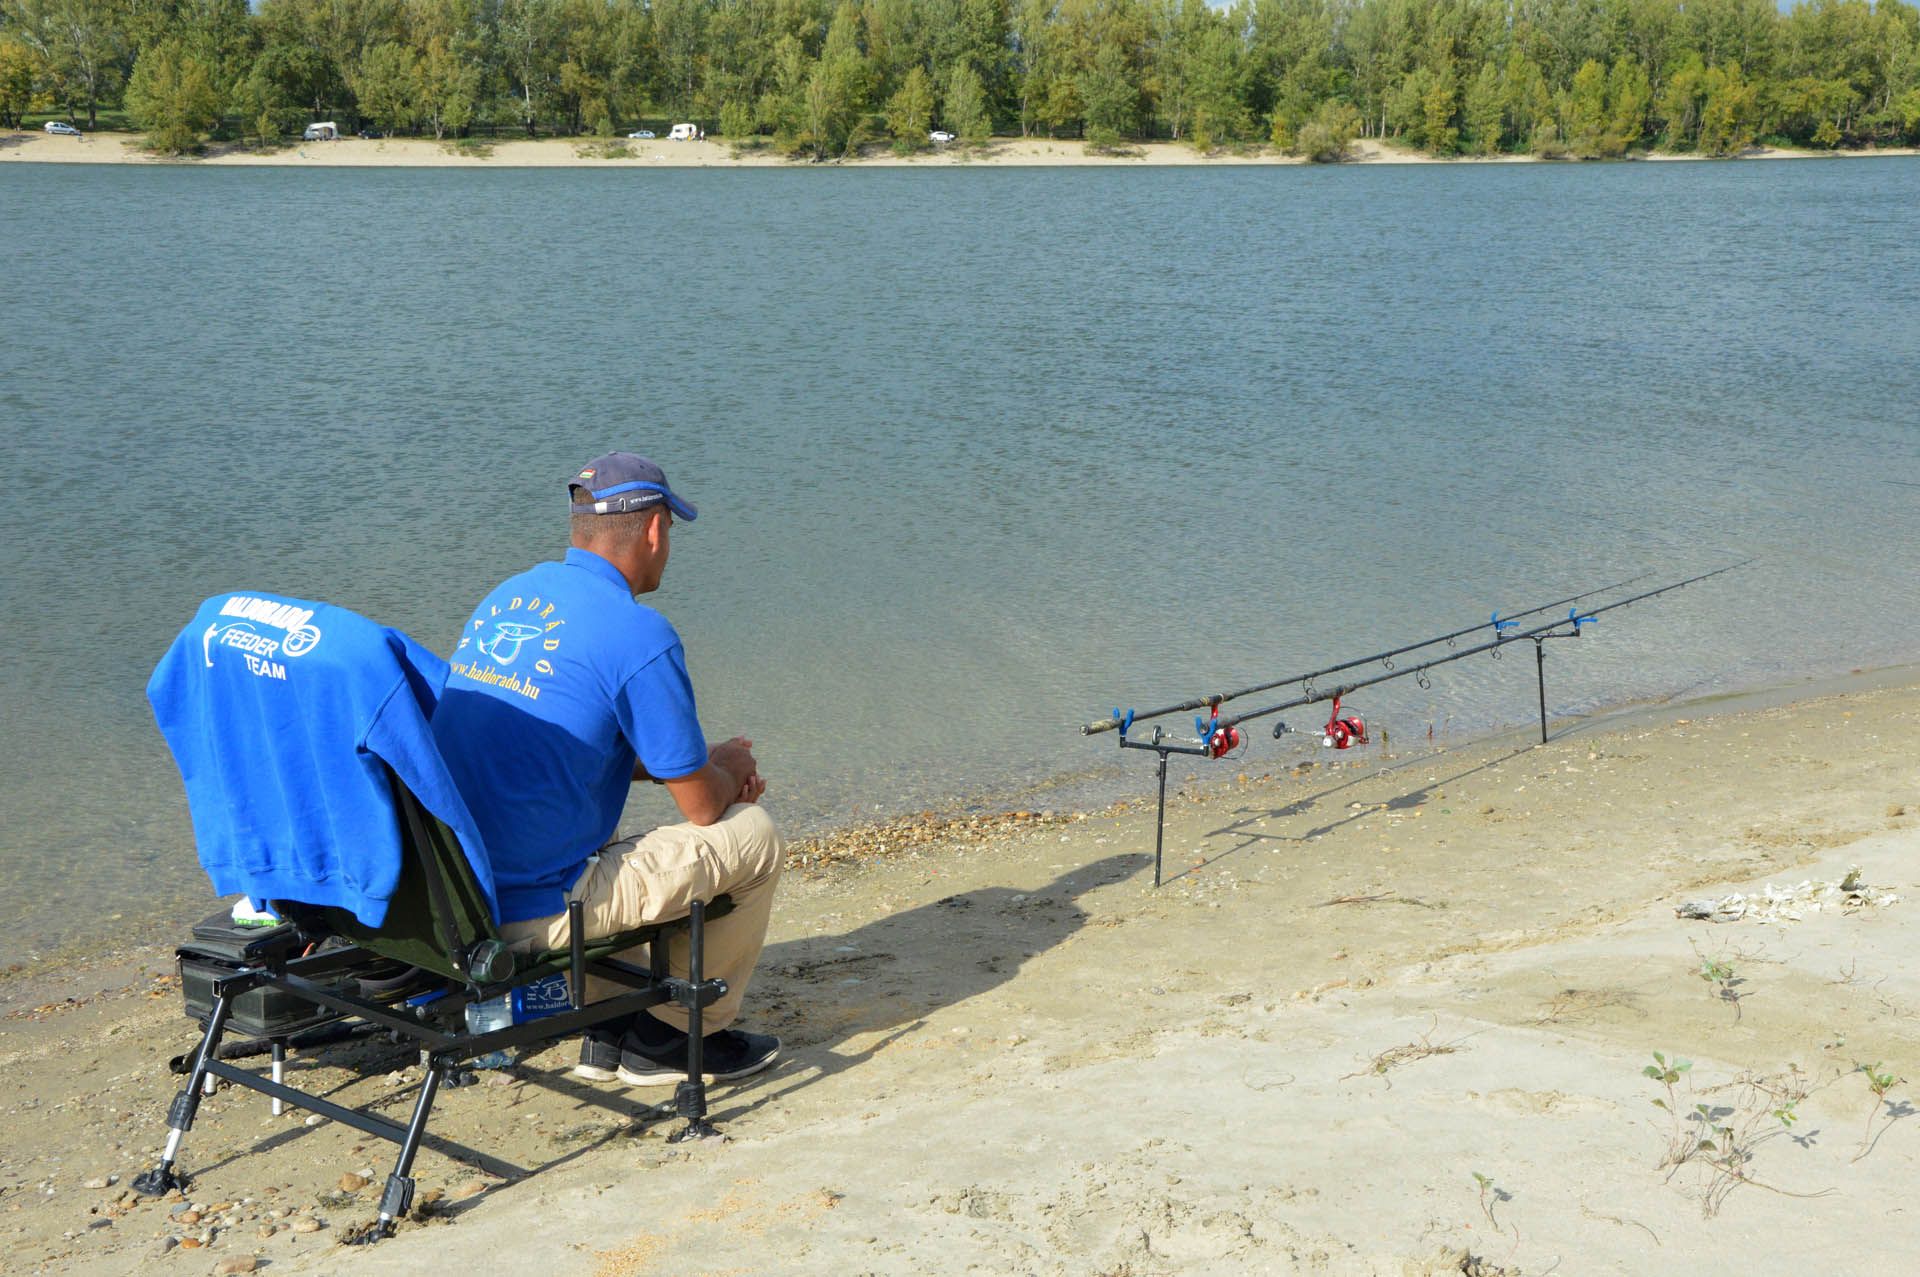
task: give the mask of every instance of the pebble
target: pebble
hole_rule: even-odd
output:
[[[483,1182],[475,1180],[462,1184],[453,1190],[452,1195],[456,1200],[463,1200],[477,1196],[486,1191],[487,1185]]]
[[[254,1272],[258,1264],[256,1257],[249,1255],[231,1258],[220,1262],[213,1270],[215,1277],[223,1277],[230,1274],[242,1274]]]
[[[165,1255],[180,1244],[178,1239],[171,1236],[167,1236],[159,1239],[153,1247],[153,1253],[157,1255]]]
[[[203,1243],[198,1238],[188,1237],[180,1240],[179,1245],[181,1249],[197,1249],[202,1247]]]
[[[257,1235],[263,1239],[269,1238],[275,1235],[278,1230],[273,1224],[262,1224],[257,1231]]]
[[[198,1223],[203,1217],[200,1211],[191,1208],[177,1213],[174,1217],[176,1222],[187,1225]]]
[[[369,1179],[359,1174],[350,1172],[341,1175],[338,1182],[339,1189],[344,1192],[356,1192],[365,1187],[370,1183]]]
[[[99,1218],[91,1221],[87,1224],[87,1229],[92,1230],[110,1227],[113,1221],[109,1218]]]
[[[293,1232],[301,1234],[309,1234],[321,1231],[324,1226],[319,1220],[309,1217],[304,1217],[295,1221],[291,1227]]]
[[[83,1187],[89,1189],[103,1189],[117,1184],[120,1178],[118,1174],[110,1174],[108,1175],[91,1178],[83,1182]]]
[[[313,1127],[319,1125],[325,1120],[323,1116],[319,1114],[312,1114],[305,1119],[304,1125],[308,1127]]]

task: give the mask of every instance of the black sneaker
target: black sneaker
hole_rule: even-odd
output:
[[[621,1039],[626,1026],[621,1021],[609,1025],[596,1026],[583,1032],[579,1063],[571,1070],[574,1076],[597,1082],[611,1082],[617,1078],[621,1061]]]
[[[770,1067],[778,1057],[780,1042],[773,1036],[728,1029],[707,1035],[703,1041],[703,1077],[706,1082],[728,1081],[746,1077]],[[677,1033],[673,1041],[663,1044],[644,1043],[631,1033],[622,1040],[617,1075],[621,1082],[635,1086],[675,1083],[686,1079],[688,1037],[684,1033]]]

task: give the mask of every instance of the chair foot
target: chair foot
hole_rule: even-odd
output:
[[[379,1224],[390,1232],[395,1221],[406,1216],[411,1208],[415,1190],[415,1182],[413,1178],[392,1173],[386,1182],[379,1210]]]
[[[682,1127],[667,1138],[668,1144],[677,1144],[701,1140],[716,1139],[724,1141],[727,1137],[704,1118],[690,1118]]]
[[[340,1245],[359,1246],[370,1245],[391,1236],[394,1230],[392,1221],[384,1219],[369,1222],[348,1232],[341,1237]]]
[[[684,1125],[667,1139],[670,1144],[725,1137],[707,1118],[706,1090],[704,1082],[697,1077],[680,1083],[676,1088],[673,1104],[674,1113],[686,1120]]]
[[[163,1164],[136,1175],[130,1183],[136,1192],[146,1196],[163,1196],[173,1191],[184,1190],[187,1186],[186,1178],[178,1174],[169,1163]]]

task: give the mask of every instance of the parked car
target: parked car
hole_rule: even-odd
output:
[[[627,135],[629,139],[642,140],[654,140],[656,137],[655,131],[644,129],[631,132]]]
[[[82,136],[81,131],[71,124],[56,119],[45,122],[44,131],[49,134],[78,137]]]
[[[932,130],[928,136],[930,141],[937,144],[944,144],[953,142],[956,135],[949,131],[943,130]]]

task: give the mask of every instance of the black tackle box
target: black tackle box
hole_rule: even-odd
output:
[[[175,950],[187,1015],[205,1025],[215,1004],[213,981],[264,961],[294,957],[307,941],[295,926],[287,923],[264,927],[235,925],[228,910],[207,917],[192,928],[192,939]],[[229,1030],[260,1038],[284,1037],[341,1018],[341,1013],[280,990],[259,986],[236,998],[228,1020]]]

